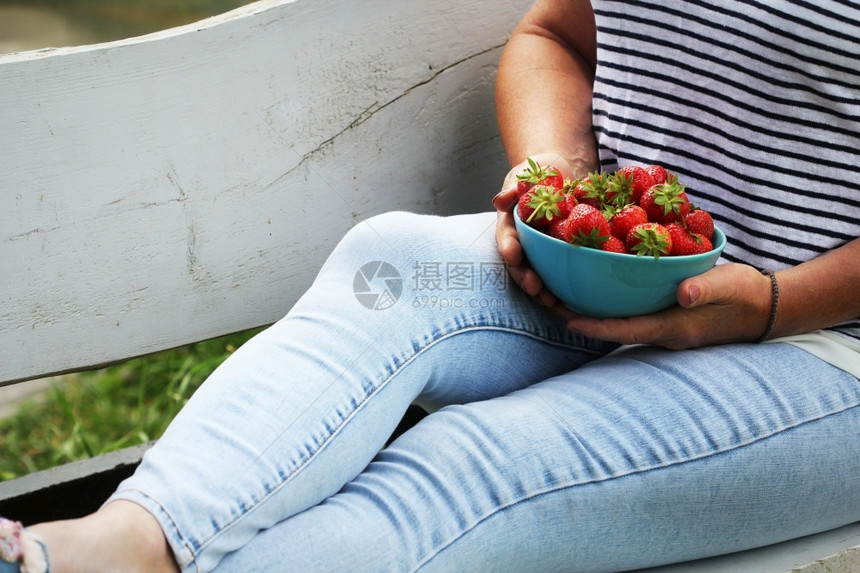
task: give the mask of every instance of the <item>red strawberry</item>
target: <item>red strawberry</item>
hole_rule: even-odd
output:
[[[691,232],[678,223],[668,223],[666,228],[670,235],[672,241],[671,255],[676,256],[699,254],[707,252],[713,249],[712,242],[701,234]]]
[[[588,176],[579,180],[574,186],[571,192],[579,203],[586,203],[598,209],[601,209],[606,196],[609,179],[609,175],[605,173],[594,172],[588,174]]]
[[[610,236],[607,240],[600,245],[601,250],[618,253],[624,254],[628,254],[624,241],[619,238],[615,236]]]
[[[566,233],[566,229],[569,222],[567,218],[555,217],[544,232],[551,237],[567,242]]]
[[[559,204],[563,202],[565,197],[561,190],[542,185],[535,185],[519,197],[518,204],[518,213],[522,221],[537,229],[546,229],[554,218],[563,218]]]
[[[708,252],[714,249],[713,245],[712,240],[700,234],[695,234],[702,239],[700,246],[699,252],[704,253]]]
[[[586,203],[579,203],[573,209],[567,220],[567,224],[564,232],[566,241],[578,246],[585,246],[599,248],[602,243],[608,240],[610,233],[609,223],[598,209]]]
[[[564,231],[567,222],[567,218],[577,203],[575,197],[569,193],[564,193],[561,201],[557,203],[559,210],[559,217],[554,217],[544,232],[552,237],[565,241]]]
[[[609,219],[611,234],[621,240],[625,240],[630,229],[634,226],[648,221],[648,217],[646,211],[641,207],[634,204],[630,204],[614,212]]]
[[[685,192],[684,186],[679,184],[674,176],[670,175],[666,183],[654,186],[645,192],[638,203],[646,212],[650,221],[665,223],[681,220],[688,214],[692,206]]]
[[[668,171],[664,167],[660,165],[655,164],[647,167],[645,169],[652,177],[654,180],[654,184],[658,185],[666,182],[668,178]]]
[[[649,222],[634,226],[629,232],[626,238],[625,243],[629,252],[640,256],[653,256],[656,260],[662,255],[667,255],[671,253],[672,249],[672,238],[665,226],[655,222]]]
[[[560,212],[561,217],[566,218],[569,216],[573,209],[578,203],[574,195],[569,193],[562,192],[562,200],[558,204]]]
[[[645,168],[633,165],[628,165],[617,170],[610,178],[606,200],[616,205],[624,205],[630,203],[638,203],[640,198],[645,191],[655,185],[654,179]]]
[[[540,184],[550,186],[558,189],[562,189],[564,185],[564,178],[556,168],[552,167],[542,167],[532,159],[528,158],[528,167],[524,169],[522,173],[516,176],[518,180],[517,191],[518,195],[520,196],[533,186]]]
[[[687,228],[691,232],[700,234],[707,238],[713,240],[714,222],[709,212],[699,208],[693,207],[689,213],[685,216],[684,221]]]

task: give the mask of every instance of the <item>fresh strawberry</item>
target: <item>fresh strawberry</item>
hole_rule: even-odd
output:
[[[618,253],[624,254],[628,254],[624,241],[619,238],[615,236],[610,236],[607,240],[600,245],[601,250]]]
[[[643,193],[638,205],[646,211],[646,215],[649,221],[662,221],[663,215],[663,209],[656,201],[658,189],[662,186],[655,186]]]
[[[565,200],[565,196],[561,190],[546,185],[535,185],[519,197],[518,204],[518,214],[523,222],[537,229],[546,229],[554,218],[563,218],[559,204]]]
[[[687,228],[691,232],[700,234],[709,239],[713,239],[714,224],[713,219],[709,212],[699,208],[693,207],[689,213],[685,216],[684,221]]]
[[[606,197],[606,201],[619,206],[631,203],[638,203],[640,198],[644,192],[655,185],[654,179],[645,168],[633,165],[627,165],[619,169],[610,177]]]
[[[654,184],[658,185],[666,182],[668,178],[668,172],[663,166],[656,164],[646,167],[645,169],[652,177],[654,180]]]
[[[714,249],[712,240],[700,234],[695,234],[696,236],[701,238],[700,248],[699,249],[699,253],[706,253]]]
[[[573,209],[578,203],[574,195],[570,193],[566,193],[562,191],[562,200],[558,204],[560,212],[560,217],[566,218],[569,216]]]
[[[602,208],[608,190],[609,174],[596,172],[588,173],[588,176],[579,180],[574,186],[571,192],[579,203],[586,203],[598,209]]]
[[[520,198],[517,209],[521,219],[544,233],[577,246],[585,246],[612,252],[654,257],[696,254],[713,250],[714,223],[709,213],[692,205],[676,175],[655,164],[647,167],[625,166],[611,174],[596,172],[576,181],[564,181],[561,190],[553,185],[527,183],[529,187]],[[532,160],[528,172],[537,172],[542,169]],[[638,197],[638,203],[626,203]]]
[[[567,242],[566,228],[569,222],[568,218],[555,217],[544,232],[551,237]]]
[[[689,199],[686,194],[684,186],[679,184],[674,176],[670,175],[668,180],[662,184],[653,186],[644,193],[640,199],[639,204],[646,212],[650,221],[661,223],[666,223],[681,220],[689,213],[691,206]]]
[[[623,207],[619,210],[611,209],[609,221],[611,234],[621,240],[625,240],[630,229],[634,226],[648,221],[648,217],[646,211],[638,205],[630,204]]]
[[[629,252],[640,256],[653,256],[656,260],[662,255],[669,255],[672,250],[672,238],[665,226],[655,222],[647,222],[633,227],[629,232],[626,238],[625,243]]]
[[[676,256],[699,254],[707,252],[713,249],[712,242],[701,234],[691,232],[680,224],[676,223],[667,223],[666,228],[670,235],[672,244],[671,251],[671,255]]]
[[[559,210],[559,217],[554,217],[544,232],[553,237],[565,241],[565,230],[567,223],[567,219],[577,203],[576,199],[573,194],[562,190],[562,200],[557,203]],[[568,181],[565,186],[565,189],[569,189]]]
[[[566,241],[575,245],[599,248],[602,243],[608,240],[610,233],[609,224],[599,209],[585,203],[579,203],[573,209],[567,220],[567,224],[564,230],[564,236]]]
[[[586,178],[580,178],[574,180],[566,179],[564,183],[563,190],[566,195],[569,195],[578,200],[576,196],[576,190],[583,182]]]
[[[564,178],[557,169],[551,166],[544,168],[532,159],[528,158],[528,167],[524,169],[522,173],[516,176],[518,180],[517,191],[519,197],[532,187],[539,184],[549,186],[558,189],[562,189],[564,185]]]

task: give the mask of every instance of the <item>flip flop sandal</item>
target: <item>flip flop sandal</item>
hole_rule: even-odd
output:
[[[39,536],[25,530],[21,523],[13,521],[0,517],[0,573],[49,573],[49,565],[46,546]]]

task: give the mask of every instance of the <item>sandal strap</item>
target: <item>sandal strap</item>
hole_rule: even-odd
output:
[[[23,547],[21,537],[23,531],[23,527],[20,522],[15,522],[4,518],[0,518],[0,560],[7,563],[15,563],[22,559],[23,553]]]
[[[0,571],[17,570],[23,573],[48,573],[49,567],[46,547],[43,540],[36,534],[26,531],[21,523],[0,517]],[[3,563],[17,566],[14,568],[2,567]]]

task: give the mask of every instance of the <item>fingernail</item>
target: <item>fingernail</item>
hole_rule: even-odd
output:
[[[697,286],[693,285],[688,290],[688,294],[690,301],[690,306],[695,305],[700,295],[700,291]]]
[[[501,207],[498,203],[499,200],[505,192],[504,190],[498,193],[493,197],[492,202],[493,206],[497,208],[498,209],[502,208]]]
[[[502,211],[509,210],[515,202],[516,194],[514,190],[508,188],[502,190],[493,197],[492,203],[497,209]]]

